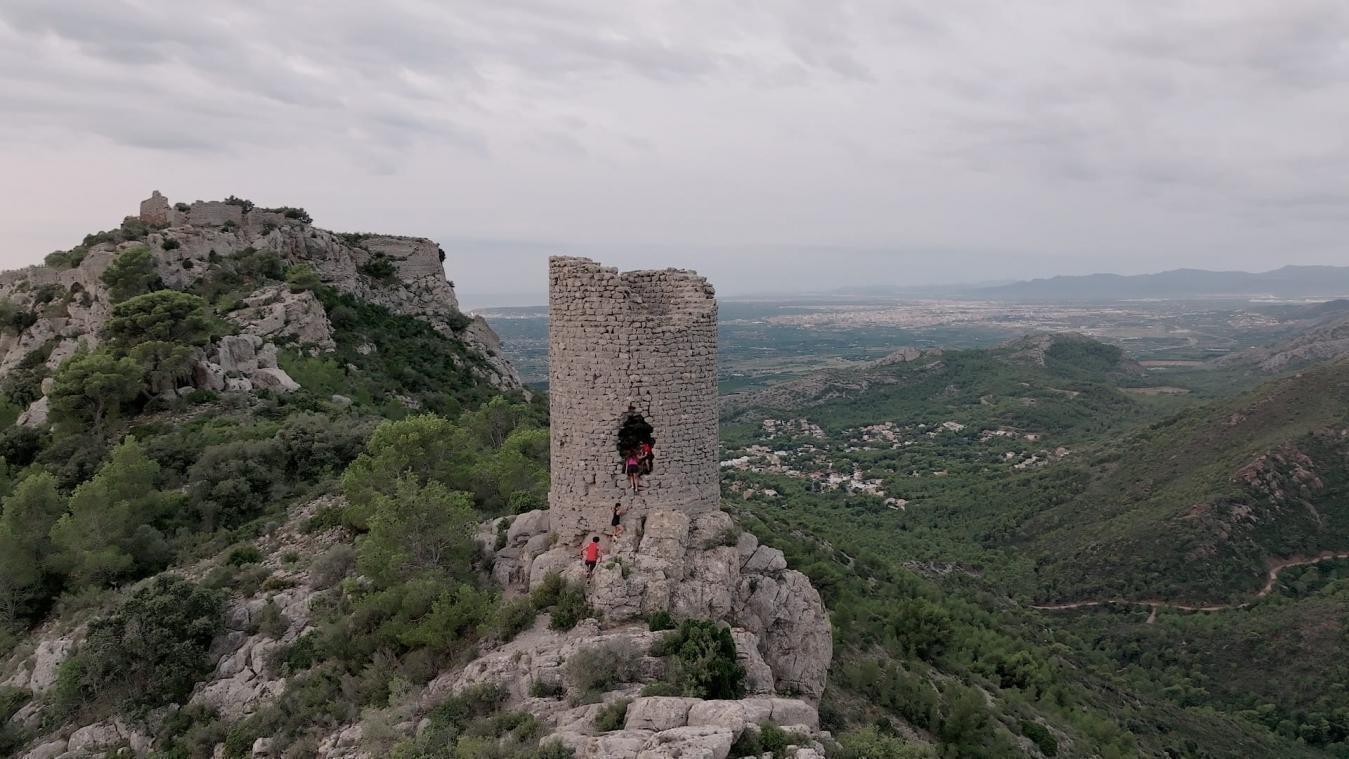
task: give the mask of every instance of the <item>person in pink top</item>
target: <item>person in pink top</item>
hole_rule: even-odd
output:
[[[638,494],[640,487],[641,465],[638,451],[634,449],[627,452],[625,459],[625,469],[633,493]]]

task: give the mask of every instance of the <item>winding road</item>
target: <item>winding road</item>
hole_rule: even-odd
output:
[[[1039,610],[1053,611],[1112,605],[1141,606],[1150,607],[1151,612],[1147,620],[1148,625],[1155,622],[1158,610],[1162,608],[1196,612],[1209,612],[1245,608],[1250,606],[1254,601],[1226,604],[1189,604],[1158,599],[1134,599],[1112,598],[1053,604],[1032,604],[1031,608]],[[1339,552],[1325,551],[1310,557],[1302,556],[1292,557],[1272,563],[1267,572],[1267,582],[1255,595],[1256,599],[1266,596],[1273,590],[1279,575],[1284,569],[1329,561],[1349,558],[1349,552]]]

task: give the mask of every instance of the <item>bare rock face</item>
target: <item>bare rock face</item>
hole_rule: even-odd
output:
[[[14,672],[4,684],[13,687],[26,689],[38,694],[44,694],[52,688],[56,680],[58,668],[69,656],[74,646],[77,635],[73,633],[53,638],[45,638],[39,641],[32,654],[25,659],[14,663]]]
[[[270,340],[288,338],[314,351],[327,352],[335,350],[336,346],[324,307],[311,291],[292,292],[284,286],[277,285],[262,288],[244,300],[244,307],[229,314],[228,318],[240,326],[242,333]]]
[[[193,382],[197,388],[214,391],[243,392],[265,389],[283,393],[292,392],[301,388],[278,364],[278,352],[275,345],[254,334],[223,336],[193,369]]]
[[[821,697],[832,655],[832,634],[827,612],[817,592],[802,573],[788,569],[781,551],[759,544],[752,534],[738,532],[725,512],[705,512],[691,516],[681,511],[653,511],[616,540],[606,535],[603,560],[588,579],[580,559],[581,544],[556,543],[551,548],[545,511],[518,516],[509,531],[506,547],[497,552],[495,578],[511,591],[522,594],[540,584],[554,572],[573,582],[584,583],[590,605],[602,613],[607,623],[623,623],[656,611],[667,611],[677,618],[720,619],[742,630],[739,641],[751,642],[761,663],[750,662],[747,668],[754,692],[799,694],[811,700]]]
[[[802,743],[815,745],[819,724],[817,709],[806,700],[778,697],[769,692],[735,700],[707,700],[683,697],[640,697],[640,684],[660,679],[664,673],[662,660],[647,655],[653,643],[671,632],[650,632],[644,625],[626,624],[602,627],[597,620],[585,620],[569,632],[548,631],[541,620],[512,641],[468,664],[465,668],[445,673],[426,686],[417,708],[427,712],[449,696],[477,684],[492,683],[506,688],[512,708],[528,711],[554,731],[544,741],[555,741],[572,748],[576,756],[603,759],[647,757],[702,757],[727,759],[734,740],[746,730],[757,730],[759,725],[769,721],[800,735]],[[599,650],[611,659],[637,663],[624,668],[623,682],[602,696],[602,703],[571,707],[565,699],[532,697],[532,684],[539,682],[566,684],[569,664],[574,656]],[[595,727],[595,718],[602,707],[622,699],[629,701],[622,729],[604,732]],[[742,652],[750,661],[750,669],[766,669],[755,648],[756,637],[747,631],[734,630],[738,648],[743,640],[750,645]]]

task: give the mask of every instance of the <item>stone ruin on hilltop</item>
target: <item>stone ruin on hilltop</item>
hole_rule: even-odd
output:
[[[551,482],[550,507],[486,525],[478,540],[493,556],[493,575],[511,594],[526,594],[555,573],[585,588],[586,600],[599,616],[566,633],[535,631],[474,662],[443,686],[452,690],[483,682],[496,682],[557,729],[554,735],[586,759],[654,759],[686,755],[725,759],[736,736],[765,720],[796,727],[809,743],[819,727],[815,704],[822,695],[832,654],[830,622],[820,596],[803,574],[789,569],[782,552],[739,530],[720,506],[716,370],[717,308],[712,285],[690,270],[620,272],[583,258],[555,257],[550,262],[550,331]],[[663,612],[679,619],[709,619],[729,624],[746,677],[746,697],[737,701],[648,696],[633,699],[623,729],[602,734],[591,723],[597,705],[553,712],[527,696],[531,683],[555,677],[572,653],[603,644],[646,651],[657,636],[640,620]],[[622,451],[636,440],[654,440],[655,463],[638,494],[627,485]],[[592,575],[587,575],[579,552],[595,536],[605,551]],[[614,504],[627,507],[619,534],[609,526]],[[639,682],[605,698],[635,697]],[[646,656],[641,669],[657,673],[662,663]],[[819,754],[804,747],[794,755],[801,759]]]
[[[549,500],[554,532],[570,540],[608,526],[612,504],[622,501],[630,506],[629,518],[639,518],[655,508],[693,514],[720,509],[716,369],[717,347],[717,306],[712,285],[692,271],[672,270],[621,272],[583,258],[555,257],[550,261],[549,335],[549,386],[551,417],[551,490]],[[618,436],[625,425],[646,425],[658,458],[641,495],[629,495]]]

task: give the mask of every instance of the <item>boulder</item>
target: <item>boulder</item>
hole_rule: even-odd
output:
[[[802,694],[816,700],[822,695],[832,654],[832,633],[827,612],[817,592],[800,572],[786,570],[775,575],[754,575],[742,577],[736,595],[733,618],[747,629],[759,635],[764,659],[773,671],[778,689]]]
[[[48,396],[44,395],[31,403],[19,416],[16,423],[21,426],[33,428],[43,427],[48,423],[50,412],[50,402]]]
[[[251,374],[252,383],[255,388],[268,389],[287,393],[299,390],[301,386],[290,377],[284,370],[277,368],[259,368]]]
[[[64,739],[58,739],[40,744],[22,756],[22,759],[54,759],[66,753],[68,748],[68,742]]]
[[[653,697],[636,698],[628,707],[624,728],[631,730],[640,730],[663,731],[689,724],[690,710],[699,703],[700,699],[679,697]]]
[[[642,750],[637,755],[637,759],[727,759],[735,737],[730,729],[716,727],[700,726],[698,727],[680,727],[660,732],[650,738]]]
[[[507,545],[513,545],[522,544],[530,538],[541,534],[545,534],[549,531],[550,517],[548,510],[534,510],[517,515],[511,523],[507,533]]]

